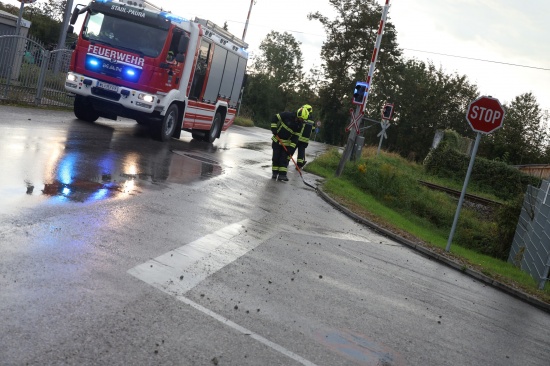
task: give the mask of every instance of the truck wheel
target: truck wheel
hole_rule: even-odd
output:
[[[220,132],[222,123],[222,118],[220,113],[216,112],[212,126],[209,132],[205,134],[204,139],[207,142],[212,143],[218,136]]]
[[[172,104],[168,109],[165,115],[160,122],[155,123],[153,127],[154,129],[154,137],[159,140],[164,142],[169,140],[173,135],[176,129],[178,120],[179,112],[177,104]]]
[[[95,111],[93,107],[84,97],[77,95],[74,101],[74,113],[77,118],[84,121],[89,122],[95,122],[99,118],[99,114]]]

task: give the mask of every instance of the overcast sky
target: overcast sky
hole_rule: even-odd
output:
[[[396,27],[398,44],[404,51],[404,57],[427,61],[431,60],[436,66],[440,66],[448,73],[456,73],[467,76],[471,82],[477,85],[481,94],[494,96],[504,103],[525,92],[533,92],[543,109],[550,109],[550,22],[547,17],[550,12],[550,0],[390,0],[389,19]],[[306,71],[313,65],[320,65],[320,49],[325,38],[324,31],[319,22],[307,20],[307,13],[318,11],[330,18],[334,13],[327,0],[304,1],[296,0],[257,0],[252,8],[245,40],[248,44],[251,55],[257,52],[259,44],[271,30],[291,33],[302,45]],[[221,26],[227,21],[230,31],[238,36],[242,36],[251,0],[213,0],[203,1],[157,0],[153,1],[178,15],[191,19],[196,16],[210,20]],[[15,0],[0,0],[18,6],[19,2]],[[75,4],[87,2],[75,0]],[[377,0],[382,6],[385,1]]]

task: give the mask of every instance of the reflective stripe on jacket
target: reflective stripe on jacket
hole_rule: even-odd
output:
[[[292,112],[282,112],[274,116],[271,122],[271,129],[273,134],[272,139],[274,142],[278,142],[277,135],[282,141],[283,145],[290,147],[295,148],[298,140],[301,129],[303,123],[302,123],[296,118],[296,114]]]
[[[309,120],[304,122],[301,131],[299,135],[299,142],[308,143],[314,126],[314,121]]]

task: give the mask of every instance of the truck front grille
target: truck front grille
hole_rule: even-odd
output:
[[[111,91],[96,87],[92,87],[91,90],[93,95],[94,95],[106,98],[111,100],[118,101],[120,100],[121,96],[118,92]]]

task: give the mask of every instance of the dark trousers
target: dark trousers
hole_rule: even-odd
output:
[[[308,143],[299,141],[297,144],[297,148],[298,152],[297,157],[297,164],[300,168],[304,166],[306,162],[305,157],[305,151],[308,145]]]
[[[276,142],[272,142],[273,155],[272,156],[272,173],[281,175],[286,176],[288,170],[289,158],[288,154],[283,146]]]

